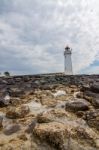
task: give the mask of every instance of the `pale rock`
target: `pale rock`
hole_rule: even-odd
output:
[[[10,97],[11,96],[7,95],[5,96],[3,101],[5,105],[9,105],[10,101]]]
[[[67,94],[65,93],[67,92],[60,90],[58,91],[54,94],[53,95],[54,97],[65,96]]]

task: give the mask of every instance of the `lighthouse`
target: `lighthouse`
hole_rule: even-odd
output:
[[[67,45],[64,51],[64,71],[65,75],[73,75],[72,65],[72,61],[71,57],[72,53],[72,49],[69,47]]]

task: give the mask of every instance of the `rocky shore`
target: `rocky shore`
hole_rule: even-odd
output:
[[[99,75],[84,75],[66,76],[60,73],[61,74],[51,74],[23,76],[4,77],[0,77],[0,150],[99,150]]]

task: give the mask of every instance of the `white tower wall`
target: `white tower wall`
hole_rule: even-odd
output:
[[[72,75],[73,74],[72,67],[72,61],[71,56],[72,52],[70,48],[68,46],[65,48],[64,55],[64,63],[65,69],[64,67],[65,71],[64,69],[65,75]]]
[[[72,75],[73,74],[72,69],[72,64],[71,55],[67,54],[65,57],[65,61],[64,59],[65,63],[64,61],[65,65],[65,74],[68,75]]]

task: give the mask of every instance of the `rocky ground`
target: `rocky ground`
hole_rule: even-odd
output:
[[[99,150],[99,75],[95,75],[87,76],[88,75],[65,76],[62,74],[48,74],[46,75],[23,76],[5,77],[1,77],[0,80],[0,150]]]

